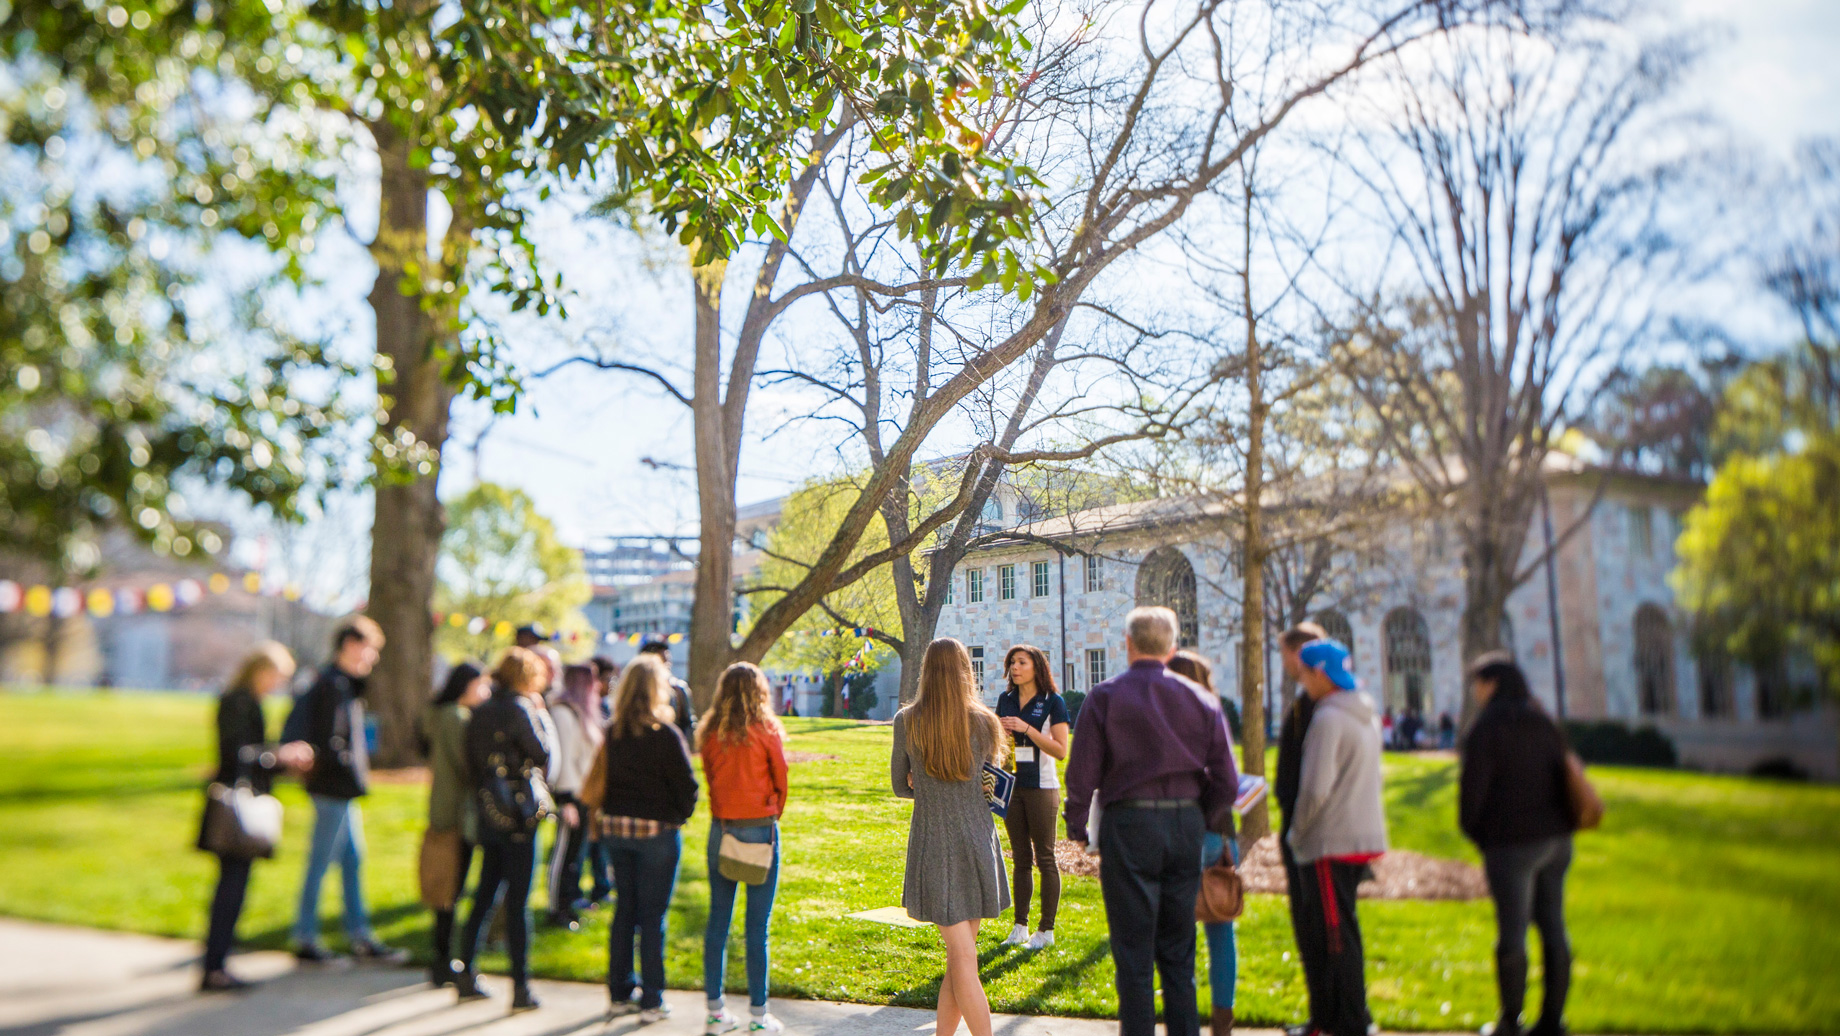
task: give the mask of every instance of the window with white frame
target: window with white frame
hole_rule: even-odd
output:
[[[1106,680],[1106,649],[1088,649],[1086,653],[1089,689]]]
[[[1102,590],[1103,586],[1102,558],[1097,555],[1087,555],[1084,560],[1085,566],[1084,591],[1091,592]]]
[[[1016,596],[1016,567],[1013,563],[999,566],[999,600],[1014,600]]]
[[[973,646],[968,649],[969,653],[974,683],[977,687],[980,695],[982,694],[985,671],[985,655],[983,646]]]
[[[984,571],[980,568],[967,569],[966,575],[968,603],[981,603],[984,599]]]
[[[945,581],[945,585],[944,589],[945,593],[944,604],[951,605],[955,603],[955,591],[956,579],[955,574],[949,576]]]
[[[1031,566],[1032,584],[1032,596],[1038,598],[1048,596],[1050,591],[1049,562],[1045,561],[1034,561]]]
[[[1077,689],[1077,668],[1074,662],[1070,660],[1064,662],[1064,667],[1062,692],[1069,692]]]
[[[1630,548],[1632,556],[1646,558],[1651,557],[1653,549],[1652,524],[1652,509],[1646,505],[1630,505],[1627,509]]]

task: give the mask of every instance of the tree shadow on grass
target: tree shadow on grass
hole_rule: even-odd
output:
[[[193,792],[199,795],[198,809],[203,809],[203,783],[190,775],[181,775],[163,781],[131,782],[114,785],[100,783],[82,786],[46,784],[0,789],[0,808],[88,802],[105,799],[112,801],[175,793]]]
[[[1084,983],[1088,973],[1103,960],[1109,958],[1109,942],[1101,940],[1092,946],[1074,962],[1058,966],[1032,991],[1024,997],[992,1007],[994,1012],[1033,1015],[1044,1013],[1051,998],[1071,986]],[[980,979],[987,986],[1027,964],[1036,955],[999,946],[981,952],[978,957]],[[943,954],[940,959],[941,973],[918,985],[911,986],[893,994],[889,1002],[895,1006],[929,1009],[936,1008],[943,979]]]

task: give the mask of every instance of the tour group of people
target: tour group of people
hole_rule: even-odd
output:
[[[709,911],[704,944],[705,1032],[781,1030],[769,1007],[769,937],[789,785],[784,735],[765,673],[744,662],[724,671],[699,722],[663,642],[649,643],[623,669],[604,659],[564,667],[538,629],[526,627],[496,665],[456,664],[420,719],[430,771],[429,842],[458,846],[460,879],[480,860],[464,925],[455,938],[459,894],[434,905],[432,981],[468,1000],[486,997],[473,963],[501,910],[516,1011],[538,1006],[529,984],[530,893],[539,873],[539,827],[552,815],[558,826],[548,867],[550,921],[570,928],[610,898],[609,1017],[665,1018],[663,944],[688,821],[707,792]],[[1039,950],[1052,945],[1062,883],[1054,849],[1058,831],[1097,856],[1123,1036],[1150,1036],[1160,1016],[1170,1036],[1197,1036],[1201,1028],[1196,981],[1196,902],[1207,866],[1238,862],[1235,747],[1208,660],[1178,646],[1178,619],[1168,608],[1141,607],[1126,616],[1126,670],[1093,688],[1073,718],[1042,649],[1021,644],[1007,651],[996,708],[986,706],[964,644],[942,637],[926,648],[916,697],[892,721],[891,791],[913,801],[901,904],[912,919],[937,926],[945,952],[935,1031],[990,1036],[993,1024],[976,957],[979,923],[1011,914],[1005,946]],[[1380,716],[1349,670],[1350,650],[1307,622],[1278,638],[1284,673],[1299,689],[1283,710],[1273,784],[1292,927],[1308,995],[1308,1015],[1291,1036],[1368,1036],[1371,1030],[1356,890],[1388,847],[1382,795]],[[1496,962],[1501,1008],[1493,1036],[1561,1036],[1570,965],[1562,902],[1573,831],[1565,740],[1510,657],[1493,653],[1472,663],[1467,675],[1479,710],[1462,737],[1459,826],[1481,849],[1498,924]],[[330,959],[319,938],[318,889],[334,859],[344,880],[344,928],[354,957],[401,963],[407,955],[378,941],[368,923],[360,875],[364,842],[357,802],[368,788],[363,686],[383,643],[376,623],[357,616],[335,632],[333,659],[295,703],[278,744],[264,736],[260,698],[287,684],[295,663],[279,645],[263,645],[241,667],[220,700],[218,783],[246,782],[260,792],[282,771],[302,774],[316,814],[293,939],[302,962]],[[251,864],[223,858],[203,961],[206,991],[242,986],[225,967]],[[1233,1027],[1238,950],[1233,922],[1204,924],[1215,1036]],[[745,885],[746,1022],[725,1006],[728,935]],[[1543,996],[1537,1022],[1523,1028],[1528,926],[1538,927],[1544,948]],[[986,764],[1009,771],[1015,786],[1003,815],[1013,861],[1006,869],[993,820]]]

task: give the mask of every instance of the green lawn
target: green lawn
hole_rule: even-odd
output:
[[[1605,767],[1594,773],[1611,811],[1604,830],[1581,837],[1568,902],[1577,962],[1570,1020],[1577,1032],[1840,1032],[1840,789]],[[0,914],[185,937],[201,933],[213,862],[191,848],[209,751],[209,701],[200,697],[134,694],[66,696],[0,694]],[[793,748],[838,758],[794,765],[783,880],[774,922],[774,995],[931,1006],[943,959],[934,934],[843,918],[847,912],[899,903],[907,805],[885,791],[889,728],[823,720],[795,720]],[[1492,917],[1488,903],[1364,903],[1373,1013],[1387,1029],[1471,1029],[1493,1016]],[[1008,925],[987,924],[982,939],[985,982],[998,1010],[1104,1016],[1115,1009],[1101,900],[1095,880],[1068,878],[1055,948],[1032,956],[996,948]],[[426,955],[428,916],[416,903],[414,861],[425,793],[420,786],[382,785],[364,802],[369,850],[367,888],[381,934]],[[1241,924],[1240,1018],[1265,1026],[1300,1019],[1303,994],[1281,899],[1258,895]],[[1387,797],[1395,846],[1474,860],[1454,827],[1454,767],[1432,759],[1391,758]],[[298,879],[309,806],[292,784],[280,793],[290,809],[289,838],[279,859],[258,867],[242,932],[256,946],[283,947]],[[700,988],[702,927],[707,901],[701,815],[691,829],[670,924],[668,969],[672,986]],[[536,942],[534,968],[548,976],[601,981],[605,970],[605,914],[578,935],[544,930]],[[730,989],[743,988],[738,924],[730,971]],[[336,930],[337,879],[326,885],[327,931]]]

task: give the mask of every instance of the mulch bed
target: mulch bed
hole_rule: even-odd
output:
[[[837,755],[796,751],[788,751],[783,754],[788,764],[834,761],[838,759]]]
[[[1374,864],[1375,878],[1359,885],[1358,897],[1372,899],[1469,900],[1487,897],[1486,879],[1479,868],[1461,861],[1441,859],[1406,850],[1392,850]],[[1238,868],[1248,893],[1286,895],[1287,889],[1275,835],[1267,835],[1258,842]],[[1097,878],[1099,859],[1085,854],[1076,843],[1062,839],[1055,843],[1056,864],[1063,874]]]

